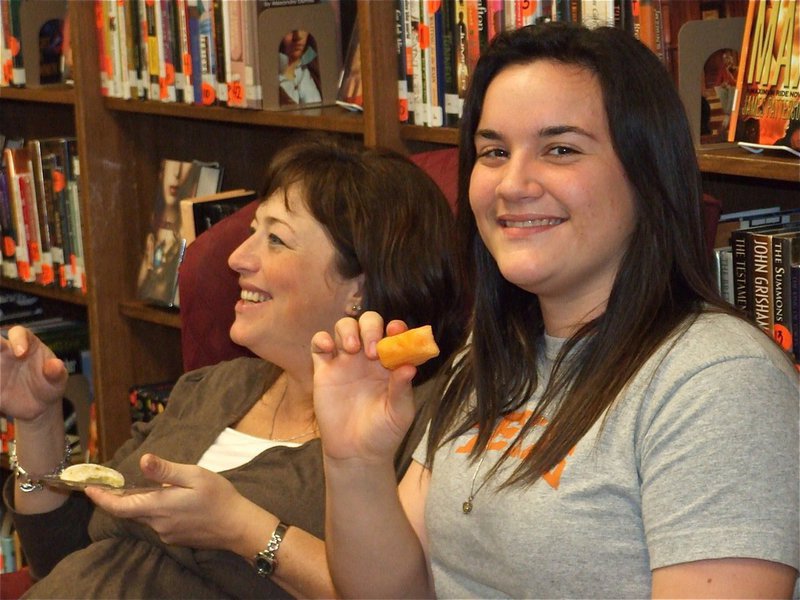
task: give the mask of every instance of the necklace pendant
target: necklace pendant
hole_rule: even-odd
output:
[[[468,498],[462,505],[462,510],[464,514],[470,514],[473,508],[472,499],[473,498]]]

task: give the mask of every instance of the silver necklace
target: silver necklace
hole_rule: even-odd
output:
[[[278,439],[274,439],[273,437],[277,413],[285,398],[288,388],[288,379],[283,391],[274,411],[272,424],[270,429],[269,438],[272,441],[278,443],[284,443],[291,442],[316,432],[316,422],[314,418],[310,427],[301,433],[288,438]]]
[[[465,514],[471,514],[473,507],[473,501],[475,497],[489,480],[489,476],[484,480],[476,490],[475,487],[477,476],[488,453],[488,451],[484,451],[484,453],[479,461],[471,482],[470,491],[468,498],[462,505],[462,512]]]

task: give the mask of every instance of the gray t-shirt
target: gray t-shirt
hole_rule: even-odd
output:
[[[517,457],[475,494],[471,514],[462,512],[478,465],[467,459],[475,434],[470,431],[436,453],[426,508],[426,524],[436,590],[438,597],[593,598],[643,598],[651,596],[651,569],[694,560],[728,557],[759,558],[798,567],[800,560],[800,440],[800,398],[796,372],[779,356],[780,352],[763,334],[738,319],[722,315],[704,315],[674,345],[667,343],[642,369],[608,413],[603,428],[598,422],[552,472],[531,486],[498,492],[496,487],[518,463]],[[475,490],[531,412],[523,409],[499,425],[475,480]],[[547,373],[562,341],[549,338],[540,368]],[[425,464],[425,439],[414,454],[417,461]],[[520,456],[530,449],[533,439],[523,442]]]

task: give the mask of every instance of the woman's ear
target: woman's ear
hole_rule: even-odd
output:
[[[356,318],[360,316],[364,309],[363,304],[364,293],[365,275],[362,273],[351,280],[352,286],[352,290],[348,298],[348,304],[345,309],[345,312],[348,316]]]

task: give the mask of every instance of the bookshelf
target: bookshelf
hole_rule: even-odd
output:
[[[34,137],[77,135],[81,160],[83,231],[89,289],[86,296],[0,279],[0,286],[44,296],[70,310],[85,311],[90,329],[101,458],[109,457],[129,435],[128,390],[132,385],[174,379],[181,373],[180,318],[176,311],[154,308],[135,300],[135,284],[141,249],[151,211],[160,159],[220,161],[224,167],[223,188],[257,188],[271,153],[295,131],[309,129],[331,131],[355,137],[370,146],[384,146],[406,151],[459,143],[457,130],[401,125],[397,119],[394,2],[367,0],[341,0],[342,9],[358,19],[361,37],[364,114],[354,114],[338,108],[270,112],[110,99],[101,97],[92,2],[68,2],[73,33],[75,89],[62,86],[24,89],[0,88],[0,130],[7,135]],[[797,190],[800,172],[796,161],[745,154],[734,148],[700,152],[698,158],[711,191],[727,204],[729,196],[751,205],[782,203],[787,206],[800,206]]]

